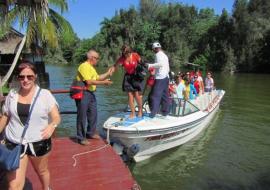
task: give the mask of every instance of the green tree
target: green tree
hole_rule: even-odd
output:
[[[140,0],[139,9],[140,14],[143,20],[149,21],[153,21],[156,20],[158,13],[160,9],[161,4],[160,0]]]
[[[236,62],[235,55],[234,56],[234,51],[230,45],[229,47],[225,49],[225,62],[223,67],[222,70],[225,73],[234,73],[236,70],[236,65],[235,67]]]
[[[47,49],[46,54],[43,59],[46,64],[49,64],[60,65],[58,64],[65,65],[69,63],[64,59],[62,50],[60,49],[62,48],[55,48],[53,49]]]
[[[188,38],[190,43],[194,44],[196,47],[196,45],[202,37],[203,35],[207,33],[210,28],[218,24],[218,17],[214,14],[214,10],[209,8],[205,8],[207,9],[201,9],[199,12],[199,14],[195,20],[190,27],[189,34],[190,34]]]
[[[4,16],[1,22],[6,26],[10,26],[10,24],[16,21],[19,23],[20,28],[26,28],[27,42],[26,42],[29,47],[32,43],[43,45],[48,45],[52,47],[58,47],[59,38],[60,36],[68,40],[74,38],[74,33],[70,25],[61,15],[56,12],[53,8],[59,9],[62,13],[68,10],[68,6],[66,0],[36,0],[18,1],[14,1],[4,0],[6,8],[4,13],[2,8],[1,13]]]
[[[270,57],[268,55],[269,50],[270,12],[270,1],[266,0],[235,0],[231,15],[224,9],[221,15],[216,15],[213,10],[208,8],[200,10],[193,6],[184,5],[180,3],[171,3],[165,4],[158,0],[140,0],[140,7],[136,10],[133,6],[127,10],[122,9],[116,12],[115,16],[111,19],[105,18],[101,24],[101,31],[91,39],[81,41],[73,56],[73,62],[78,63],[84,60],[84,55],[89,48],[94,48],[101,52],[101,63],[105,66],[113,64],[120,54],[121,46],[125,43],[129,44],[132,48],[140,54],[144,60],[151,62],[153,58],[153,53],[151,50],[151,44],[155,41],[159,41],[170,58],[170,65],[177,68],[182,66],[187,62],[192,62],[204,66],[213,71],[234,72],[252,72],[261,71],[265,72],[264,68],[269,68]]]

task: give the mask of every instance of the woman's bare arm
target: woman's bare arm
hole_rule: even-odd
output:
[[[0,116],[0,133],[4,130],[7,124],[9,119],[7,115],[5,114],[4,114]]]
[[[50,138],[54,131],[56,127],[60,124],[61,120],[61,117],[57,106],[55,104],[54,106],[49,114],[51,118],[51,121],[48,125],[42,132],[42,137],[43,139],[47,139]]]

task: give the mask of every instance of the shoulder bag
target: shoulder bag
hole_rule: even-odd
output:
[[[135,76],[136,80],[141,81],[143,81],[145,77],[147,74],[147,68],[145,64],[143,63],[138,63],[138,64],[135,70]]]

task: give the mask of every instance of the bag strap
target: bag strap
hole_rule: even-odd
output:
[[[27,130],[29,126],[29,122],[33,109],[33,108],[40,93],[41,89],[39,86],[39,89],[36,95],[32,104],[31,104],[27,120],[25,124],[25,125],[21,138],[20,144],[22,144],[23,139],[26,133],[26,129]]]

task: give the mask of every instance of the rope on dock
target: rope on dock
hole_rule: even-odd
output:
[[[73,167],[76,167],[77,163],[76,157],[90,153],[98,151],[103,149],[107,147],[108,146],[110,146],[109,131],[111,127],[114,127],[112,126],[108,128],[107,135],[107,143],[103,146],[96,149],[84,152],[83,152],[76,154],[73,155],[72,158],[74,160]]]
[[[76,167],[77,163],[76,157],[86,154],[98,151],[103,149],[107,147],[108,145],[109,147],[109,144],[105,144],[105,145],[96,149],[84,152],[83,152],[76,154],[73,155],[72,158],[74,160],[73,167]]]
[[[76,154],[73,155],[72,158],[74,160],[73,167],[76,167],[77,163],[76,157],[84,155],[90,153],[98,151],[103,149],[110,145],[110,143],[108,143],[103,146],[96,149],[84,152],[83,152]],[[71,92],[69,90],[61,89],[53,89],[55,90],[50,90],[52,94],[58,94],[67,93]],[[77,114],[77,111],[62,111],[61,114]]]

